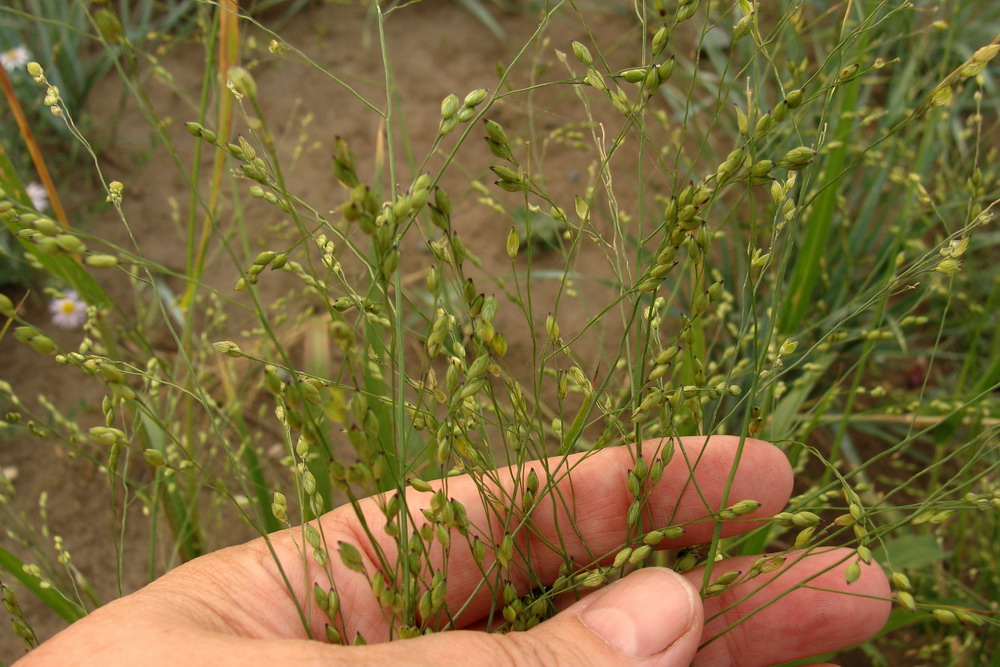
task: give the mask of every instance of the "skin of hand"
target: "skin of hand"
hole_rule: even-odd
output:
[[[272,554],[263,538],[208,554],[180,566],[144,588],[100,608],[27,654],[17,665],[121,665],[439,664],[457,659],[462,665],[578,665],[743,666],[770,665],[851,646],[876,635],[888,618],[890,589],[880,566],[863,566],[861,577],[848,585],[843,570],[856,559],[848,548],[785,553],[786,565],[701,601],[702,570],[680,575],[664,568],[646,567],[567,605],[558,615],[525,632],[494,634],[476,631],[494,603],[493,592],[480,584],[483,575],[463,540],[454,539],[447,565],[447,604],[452,608],[473,597],[457,620],[458,629],[387,643],[389,624],[363,574],[347,569],[333,553],[329,563],[341,597],[344,637],[362,633],[369,645],[346,647],[308,639],[291,595],[306,601],[314,581],[328,586],[327,574],[301,555],[302,529],[289,529],[270,535]],[[623,544],[623,517],[633,499],[626,487],[627,470],[633,467],[634,448],[614,447],[595,453],[532,463],[541,479],[553,479],[559,494],[545,494],[531,515],[535,529],[517,551],[530,554],[530,563],[509,569],[520,594],[528,591],[527,565],[544,584],[555,580],[562,559],[544,544],[562,534],[562,547],[569,554],[608,554]],[[723,523],[723,536],[745,532],[784,508],[792,489],[792,472],[783,452],[766,442],[725,436],[679,438],[675,453],[650,498],[643,525],[662,526],[700,519],[723,506],[723,492],[734,461],[739,460],[727,504],[751,498],[762,505],[752,514]],[[330,546],[344,540],[358,547],[369,573],[376,569],[372,548],[352,508],[345,505],[316,521]],[[447,494],[465,504],[472,527],[497,526],[499,521],[484,509],[478,486],[468,476],[447,479]],[[710,542],[715,523],[705,520],[690,524],[681,539],[660,542],[659,548],[674,548]],[[738,557],[715,562],[713,578],[726,571],[747,571],[756,557]],[[381,526],[385,520],[374,498],[360,501],[369,526]],[[308,610],[314,636],[323,637],[324,615],[314,608]],[[391,563],[395,557],[395,538],[374,533]],[[410,507],[427,507],[431,494],[409,491]],[[498,484],[514,486],[510,471],[500,471]],[[274,558],[280,561],[294,592],[289,593]],[[642,451],[655,452],[659,443],[649,440]],[[568,530],[571,511],[576,530]]]

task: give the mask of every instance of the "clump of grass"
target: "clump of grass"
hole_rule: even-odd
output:
[[[902,633],[918,634],[920,658],[989,656],[998,580],[990,538],[997,529],[996,445],[1000,365],[994,249],[996,95],[984,73],[1000,48],[1000,38],[982,31],[999,15],[975,2],[955,2],[948,17],[908,3],[858,2],[817,12],[802,4],[683,2],[638,4],[632,31],[619,40],[573,2],[545,3],[534,32],[489,82],[453,83],[431,136],[410,134],[387,27],[418,7],[372,3],[385,86],[366,93],[228,2],[200,8],[206,74],[185,135],[190,163],[163,122],[111,13],[89,14],[88,35],[102,46],[163,147],[189,183],[181,270],[151,262],[130,216],[128,185],[109,179],[73,119],[76,109],[50,84],[48,64],[28,67],[50,110],[92,157],[109,209],[137,243],[115,245],[28,206],[11,162],[2,163],[3,222],[55,290],[74,290],[87,305],[82,341],[72,350],[3,299],[4,334],[102,387],[106,398],[78,420],[42,398],[24,401],[11,381],[0,384],[9,435],[61,443],[105,472],[112,508],[123,521],[142,521],[127,506],[139,502],[154,528],[166,523],[170,538],[149,544],[149,576],[216,547],[211,524],[234,514],[263,536],[375,493],[402,558],[394,561],[373,541],[378,570],[366,572],[356,552],[306,527],[306,557],[331,574],[332,558],[366,575],[398,638],[449,627],[462,608],[444,608],[444,578],[429,556],[458,544],[483,558],[483,584],[498,593],[490,630],[526,630],[555,612],[554,595],[598,585],[653,561],[685,571],[704,565],[704,596],[718,595],[774,566],[767,559],[745,574],[712,572],[718,557],[847,545],[854,549],[848,575],[874,559],[890,572],[898,605],[886,634],[865,649],[874,655],[894,647]],[[647,526],[645,506],[681,436],[725,433],[765,438],[785,448],[801,482],[790,506],[744,537],[722,538],[721,521],[757,511],[755,499],[727,497],[702,518],[716,523],[712,541],[677,554],[654,550],[685,531],[685,525]],[[521,592],[507,585],[536,508],[576,455],[632,442],[635,459],[626,479],[634,501],[622,518],[620,547],[609,553],[569,554],[558,544],[546,545],[565,563],[555,584]],[[311,68],[381,127],[371,155],[356,153],[359,137],[324,137],[340,189],[315,202],[300,194],[294,175],[298,152],[283,143],[264,79],[268,62]],[[17,521],[18,554],[2,551],[0,565],[68,621],[96,603],[25,521]],[[462,472],[477,480],[496,529],[470,525],[466,508],[449,499],[448,478]],[[462,220],[476,206],[509,222],[483,233]],[[243,62],[239,49],[247,30],[270,45]],[[497,469],[510,465],[515,483],[511,494],[497,496]],[[407,506],[407,489],[430,495],[430,509],[419,515]],[[549,36],[564,21],[580,38],[555,44]],[[108,291],[123,284],[135,301],[120,309]],[[332,612],[330,641],[354,642]],[[177,353],[163,354],[152,339],[166,329]],[[556,108],[564,123],[543,128],[537,114]],[[330,610],[334,590],[313,592],[320,610]],[[580,179],[567,188],[559,177],[570,162]],[[278,456],[268,455],[263,434],[282,443]],[[526,464],[547,458],[544,475]]]

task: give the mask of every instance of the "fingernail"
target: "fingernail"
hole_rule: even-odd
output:
[[[696,601],[694,589],[675,572],[662,568],[647,568],[633,573],[612,585],[581,613],[581,621],[620,653],[631,658],[645,658],[656,655],[669,647],[691,627],[694,618]]]

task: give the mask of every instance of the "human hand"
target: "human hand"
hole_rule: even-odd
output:
[[[182,565],[141,590],[102,607],[29,653],[19,665],[132,664],[286,664],[308,662],[359,664],[439,664],[445,660],[468,664],[530,664],[769,665],[854,645],[879,632],[890,609],[888,583],[878,565],[863,567],[860,578],[848,585],[843,572],[853,552],[842,548],[788,555],[785,566],[702,601],[698,593],[703,573],[697,569],[682,575],[660,568],[644,568],[569,605],[554,617],[525,632],[498,634],[476,632],[494,604],[494,592],[482,584],[482,571],[463,541],[454,540],[447,564],[447,602],[454,608],[470,600],[457,620],[461,629],[387,643],[390,622],[372,595],[367,578],[332,557],[329,564],[340,595],[345,637],[361,633],[370,644],[348,647],[310,640],[292,598],[309,602],[314,581],[328,588],[327,573],[301,555],[302,530],[293,528],[264,538],[209,554]],[[623,544],[623,517],[633,498],[626,488],[626,470],[633,466],[630,448],[619,447],[568,458],[576,466],[557,481],[557,493],[545,494],[532,514],[531,556],[530,571],[546,585],[554,581],[563,558],[543,545],[560,540],[564,554],[608,553]],[[684,437],[648,502],[650,526],[659,526],[695,520],[721,509],[724,488],[738,451],[738,437]],[[768,443],[746,439],[728,501],[754,499],[762,505],[752,514],[724,523],[723,536],[745,532],[786,506],[792,487],[792,471],[782,452]],[[369,574],[376,569],[367,537],[351,506],[343,506],[318,519],[329,545],[344,541],[358,547]],[[447,494],[464,504],[473,527],[491,524],[475,482],[467,477],[448,478]],[[691,523],[682,538],[660,542],[661,548],[677,548],[711,541],[713,521]],[[738,557],[716,563],[714,573],[748,569],[756,558]],[[369,526],[380,526],[385,520],[374,498],[360,501]],[[316,608],[308,608],[312,635],[323,636],[324,616]],[[430,495],[411,492],[407,499],[415,517]],[[375,533],[384,551],[394,557],[395,538]],[[522,595],[530,588],[527,575],[513,582]],[[567,461],[552,458],[550,464],[565,473]],[[567,507],[572,508],[574,530],[567,530]],[[290,594],[275,560],[279,562],[293,589]],[[739,623],[707,645],[698,648],[740,619]],[[512,579],[522,569],[511,566]]]

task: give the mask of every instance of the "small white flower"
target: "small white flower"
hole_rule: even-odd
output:
[[[52,323],[62,328],[73,329],[82,325],[86,320],[87,305],[74,290],[66,290],[61,298],[54,299],[49,305],[49,309],[52,314]]]
[[[25,187],[26,191],[36,211],[42,211],[48,208],[49,204],[48,194],[44,186],[36,182],[32,182]]]
[[[27,48],[22,45],[10,49],[4,52],[0,53],[0,64],[7,72],[13,72],[25,66],[30,61],[31,57],[30,53]]]

